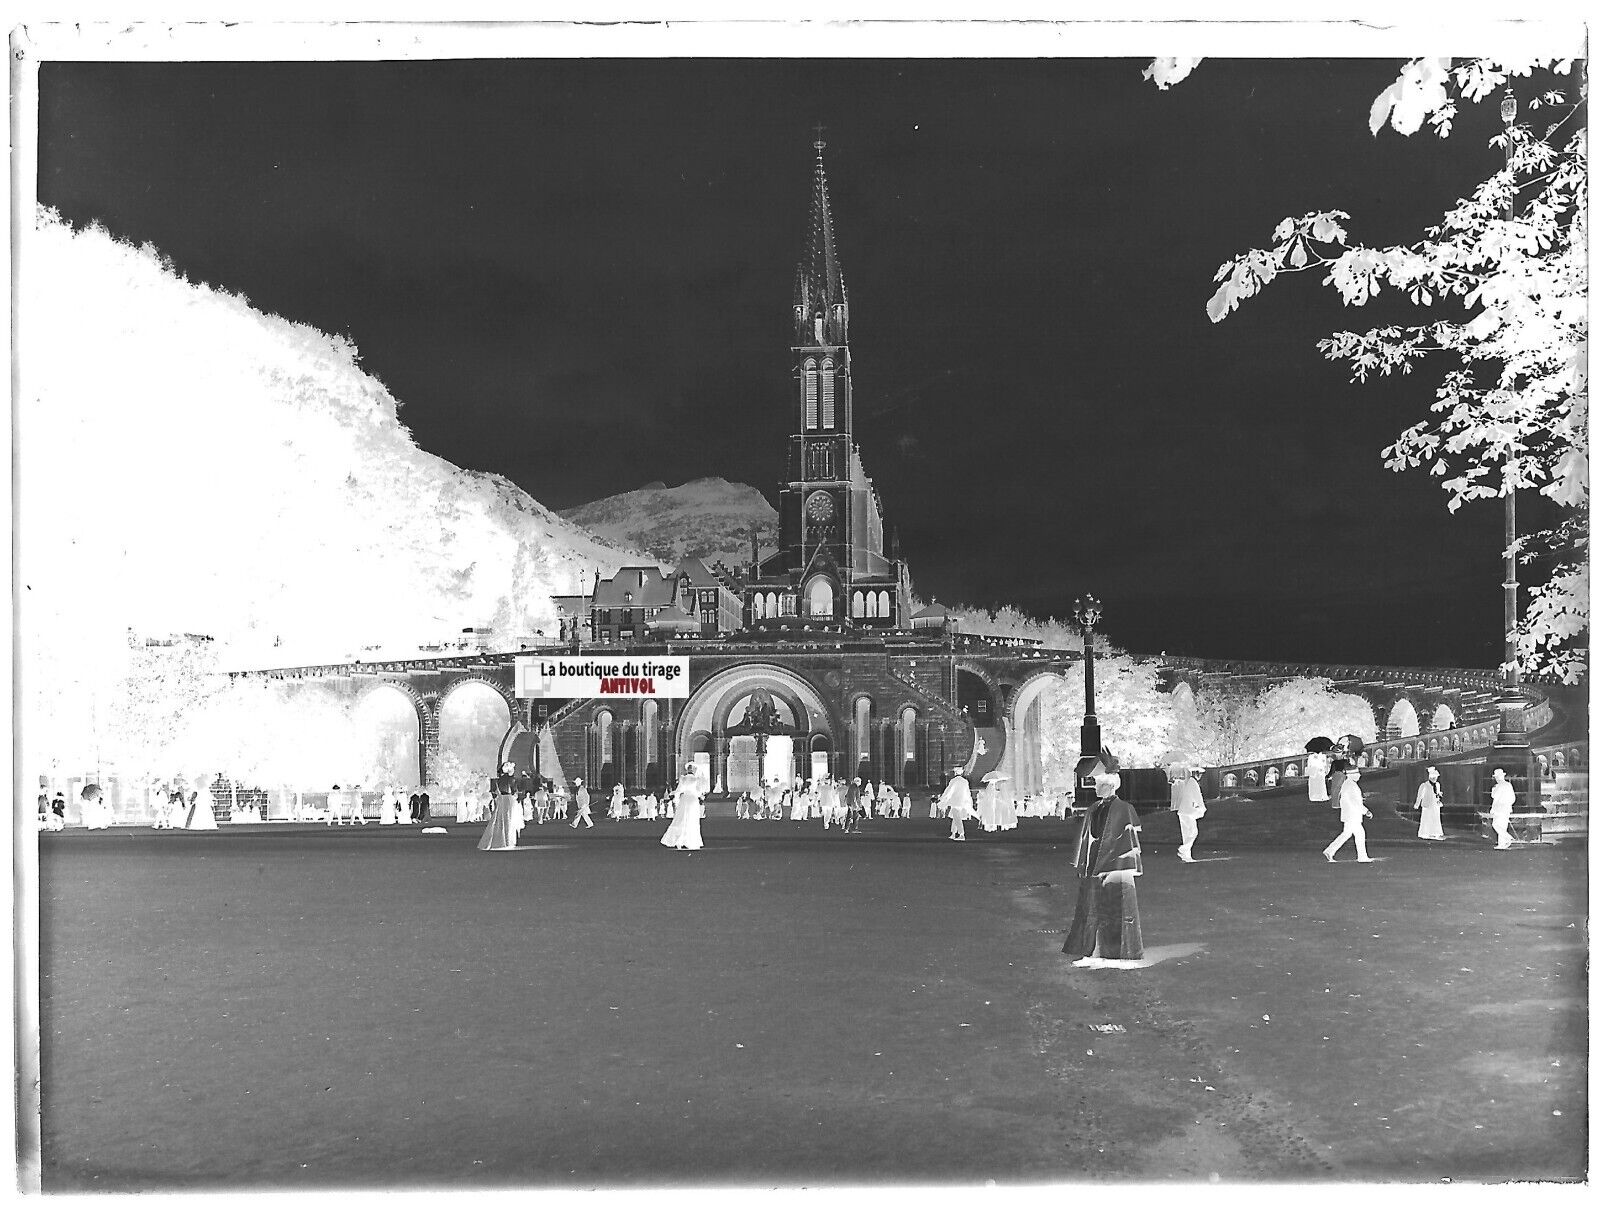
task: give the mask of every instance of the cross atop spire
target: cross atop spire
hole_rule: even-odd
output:
[[[796,346],[842,345],[847,342],[848,305],[845,287],[835,247],[826,173],[822,152],[826,144],[822,136],[825,127],[819,121],[814,128],[816,136],[813,145],[816,150],[806,250],[798,264],[794,300]]]

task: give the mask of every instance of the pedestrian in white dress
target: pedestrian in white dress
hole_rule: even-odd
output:
[[[380,826],[391,826],[395,824],[398,799],[397,793],[392,786],[384,787],[380,802],[379,821]]]
[[[1308,784],[1308,800],[1313,803],[1326,803],[1330,798],[1327,777],[1329,769],[1329,757],[1321,752],[1308,754],[1305,765]]]
[[[612,820],[619,820],[628,818],[624,803],[624,791],[621,783],[615,783],[611,795],[608,813],[608,818]]]
[[[1417,836],[1421,839],[1445,840],[1440,813],[1442,798],[1439,769],[1431,765],[1427,770],[1428,778],[1419,787],[1414,805],[1421,812]]]
[[[1336,862],[1334,855],[1347,839],[1354,839],[1358,862],[1364,863],[1373,860],[1367,855],[1363,819],[1371,816],[1371,812],[1365,808],[1360,786],[1360,770],[1352,767],[1346,773],[1340,789],[1339,806],[1341,821],[1344,827],[1338,838],[1323,851],[1328,862]]]
[[[700,825],[700,819],[703,814],[703,805],[694,766],[688,763],[684,768],[683,775],[673,796],[674,804],[673,820],[659,842],[664,846],[682,850],[700,850],[703,846]]]
[[[355,825],[364,825],[368,822],[364,812],[363,796],[359,783],[352,787],[350,792],[351,810],[350,824]]]
[[[1490,822],[1498,837],[1496,849],[1510,849],[1512,842],[1509,830],[1509,823],[1515,802],[1515,789],[1507,778],[1503,769],[1496,768],[1492,774]]]
[[[215,818],[213,807],[213,797],[210,787],[210,779],[203,775],[198,775],[195,779],[196,790],[192,793],[190,810],[185,827],[191,830],[217,830],[219,826]]]

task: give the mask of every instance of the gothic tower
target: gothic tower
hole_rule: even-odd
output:
[[[863,469],[853,432],[853,396],[848,338],[849,304],[837,250],[819,127],[813,167],[807,241],[797,269],[792,310],[791,345],[793,431],[789,443],[786,480],[779,493],[778,551],[751,571],[748,614],[751,624],[783,620],[881,629],[904,625],[906,583],[901,562],[885,556],[880,501]]]

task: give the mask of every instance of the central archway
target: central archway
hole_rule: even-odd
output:
[[[812,777],[815,768],[812,753],[838,753],[838,725],[816,687],[795,672],[773,664],[753,663],[728,668],[710,677],[686,702],[675,733],[675,749],[681,761],[692,758],[703,771],[712,793],[733,793],[750,788],[758,777],[778,776],[785,782]],[[746,751],[748,736],[729,735],[729,728],[739,729],[750,701],[758,690],[765,691],[776,711],[777,734],[790,738],[787,743],[774,744],[774,753],[752,760]],[[759,762],[769,767],[786,752],[788,765],[781,770],[755,768]],[[734,739],[740,740],[738,754],[734,753]]]

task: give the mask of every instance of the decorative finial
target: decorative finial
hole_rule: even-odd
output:
[[[823,134],[826,128],[822,123],[819,122],[814,126],[815,138],[813,145],[819,154],[825,148],[826,144],[823,138]]]

